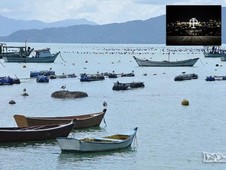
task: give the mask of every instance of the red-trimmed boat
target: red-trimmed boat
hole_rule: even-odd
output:
[[[97,113],[93,113],[80,115],[71,116],[57,117],[27,117],[23,115],[14,115],[14,118],[19,128],[20,127],[25,127],[41,125],[59,124],[63,124],[68,123],[72,121],[75,123],[74,128],[75,129],[87,128],[97,126],[99,126],[107,110],[108,109],[104,109],[103,111]]]

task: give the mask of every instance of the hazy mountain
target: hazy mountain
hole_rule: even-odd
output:
[[[1,22],[0,31],[0,36],[6,36],[16,31],[24,29],[42,29],[50,27],[65,27],[75,25],[80,25],[84,24],[91,25],[96,25],[96,23],[83,19],[70,19],[58,21],[56,22],[48,23],[37,20],[27,20],[29,21],[23,20],[17,20],[8,18],[0,15],[0,24]]]
[[[165,16],[160,16],[143,21],[138,20],[136,21],[131,21],[123,23],[117,23],[102,25],[78,25],[60,28],[47,28],[39,30],[38,29],[24,30],[17,31],[5,37],[0,37],[0,41],[4,42],[9,41],[24,42],[26,38],[30,42],[48,42],[71,43],[165,43]]]
[[[166,16],[162,15],[157,17],[142,21],[142,20],[131,21],[122,23],[115,23],[103,25],[78,25],[61,28],[49,28],[41,29],[21,30],[13,33],[8,36],[4,37],[0,37],[0,41],[5,42],[9,41],[16,42],[24,42],[26,39],[30,42],[35,42],[58,43],[126,43],[143,44],[141,43],[150,44],[164,44],[166,39],[166,25],[165,27]],[[226,8],[224,7],[222,11],[222,37],[222,43],[226,43],[226,23],[224,22],[226,19]]]

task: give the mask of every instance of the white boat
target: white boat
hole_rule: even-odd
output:
[[[199,58],[187,59],[188,60],[172,61],[154,61],[146,59],[139,59],[134,56],[133,56],[138,65],[144,67],[191,67],[197,62]]]
[[[132,132],[128,133],[118,134],[113,135],[99,138],[86,138],[78,139],[74,138],[60,137],[56,138],[57,141],[62,151],[66,151],[83,152],[92,152],[105,151],[121,149],[130,147],[133,141],[137,131],[138,127],[135,127]]]

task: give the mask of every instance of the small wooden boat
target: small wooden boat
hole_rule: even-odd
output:
[[[98,81],[103,80],[106,78],[104,76],[99,74],[95,74],[89,75],[85,73],[83,73],[82,75],[81,73],[80,81],[83,82]]]
[[[0,143],[5,142],[18,142],[35,141],[39,141],[46,140],[55,139],[58,137],[67,137],[73,128],[75,123],[71,122],[67,124],[55,125],[36,126],[24,128],[14,127],[1,127],[0,130]]]
[[[124,90],[128,90],[129,86],[129,84],[127,83],[119,83],[117,80],[116,84],[115,82],[112,88],[112,90],[117,90],[115,91]]]
[[[199,58],[187,59],[188,60],[172,61],[154,61],[146,59],[139,59],[134,56],[134,58],[138,65],[144,67],[191,67],[197,62]]]
[[[14,115],[14,118],[19,128],[20,127],[27,127],[41,125],[60,124],[64,124],[72,121],[76,123],[75,124],[74,129],[86,128],[90,127],[99,126],[107,110],[108,109],[104,109],[102,112],[87,114],[80,115],[74,116],[55,117],[26,117],[23,115]]]
[[[190,73],[192,74],[185,74],[179,75],[174,78],[174,81],[180,81],[187,80],[198,79],[198,75],[194,73]]]
[[[127,90],[133,88],[140,88],[145,86],[144,83],[145,82],[137,82],[125,83],[121,83],[118,81],[115,83],[114,84],[112,88],[112,90]]]
[[[130,147],[133,141],[136,134],[138,128],[136,126],[133,131],[129,133],[117,134],[110,136],[103,137],[99,138],[86,138],[80,139],[72,138],[60,137],[56,139],[62,151],[66,151],[85,152],[92,152],[105,151],[122,149]]]
[[[108,76],[108,78],[117,78],[118,77],[117,74],[113,73],[109,73]]]
[[[144,82],[131,82],[130,84],[129,82],[129,87],[132,88],[136,88],[145,87]]]
[[[37,78],[37,77],[42,75],[47,76],[55,76],[55,71],[49,70],[42,70],[40,71],[30,71],[30,77],[33,78]]]
[[[122,72],[121,77],[134,77],[135,75],[133,72],[131,73],[123,73]]]

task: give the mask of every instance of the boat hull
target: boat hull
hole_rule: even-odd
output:
[[[102,137],[104,138],[94,138],[89,141],[85,138],[81,140],[82,139],[69,138],[65,138],[61,137],[56,139],[62,151],[85,152],[95,152],[106,151],[122,149],[130,147],[133,141],[136,134],[137,129],[136,127],[132,133],[131,133],[127,139],[123,140],[112,140],[108,138]]]
[[[222,61],[226,61],[226,54],[225,54],[221,56],[220,59]]]
[[[25,63],[53,63],[59,54],[61,52],[57,52],[59,53],[56,53],[50,56],[42,57],[25,57],[11,56],[3,57],[4,61],[6,62],[10,62]]]
[[[63,124],[71,122],[73,120],[74,124],[75,122],[74,129],[76,129],[87,128],[97,126],[99,126],[106,112],[106,109],[105,109],[101,112],[89,114],[80,115],[76,116],[55,117],[26,117],[22,115],[14,115],[14,118],[19,128],[20,127],[25,127],[41,125],[58,124]]]
[[[0,143],[3,142],[17,142],[36,141],[41,141],[46,140],[55,139],[58,137],[67,137],[73,128],[74,124],[72,121],[71,123],[62,125],[57,125],[39,126],[27,128],[18,128],[14,127],[0,128]]]
[[[154,61],[142,59],[137,59],[139,58],[134,57],[135,60],[139,66],[144,67],[191,67],[197,62],[199,58],[190,59],[186,60],[176,61],[172,62],[168,61]]]

